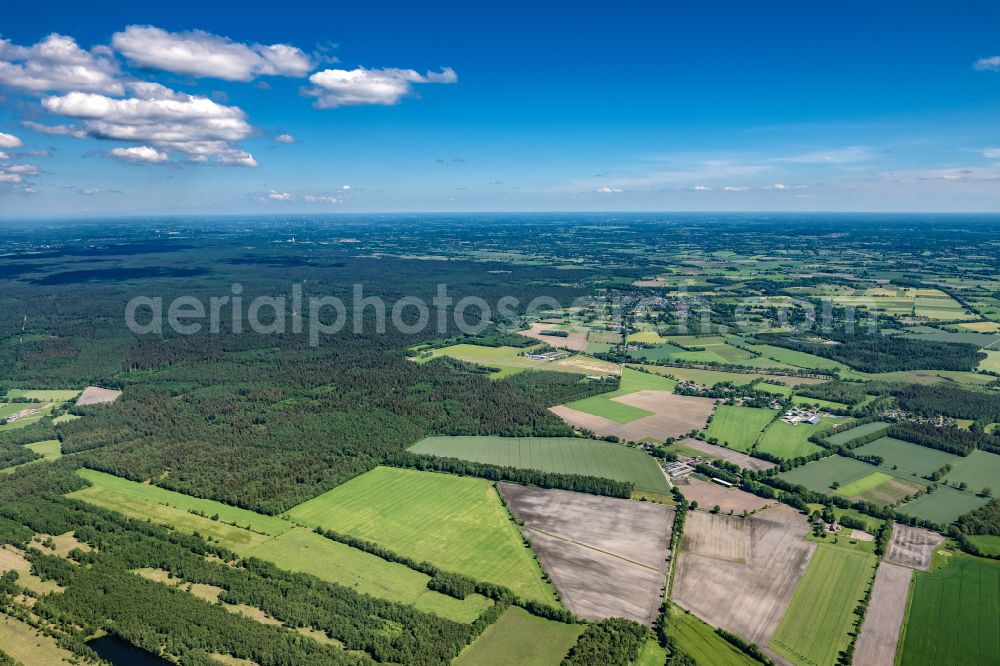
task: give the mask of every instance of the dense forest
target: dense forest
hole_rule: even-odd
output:
[[[835,344],[800,339],[785,335],[769,334],[760,335],[756,338],[764,343],[812,354],[843,363],[856,370],[872,373],[921,369],[954,370],[974,370],[985,356],[976,345],[913,339],[901,336],[850,334],[834,332],[824,332],[824,337]]]

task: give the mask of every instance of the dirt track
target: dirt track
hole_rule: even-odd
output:
[[[714,506],[718,505],[723,513],[733,512],[738,515],[745,511],[751,513],[778,503],[774,500],[768,500],[735,488],[726,488],[715,483],[702,481],[694,478],[689,478],[687,484],[679,483],[677,486],[686,499],[697,501],[700,509],[710,509]]]
[[[684,446],[705,453],[707,457],[723,459],[734,463],[745,469],[760,471],[766,470],[778,466],[774,463],[759,459],[731,449],[692,438],[686,438],[678,442]]]
[[[944,539],[940,534],[924,529],[894,523],[892,537],[886,560],[898,564],[917,569],[928,570],[930,566],[931,556],[934,550]]]
[[[854,663],[866,666],[893,666],[900,632],[905,615],[909,586],[913,573],[911,569],[883,561],[879,567],[873,588],[871,599],[854,652]]]
[[[745,539],[746,564],[718,559],[719,546],[710,544],[696,532],[689,536],[687,524],[673,590],[673,600],[713,626],[721,627],[761,646],[767,646],[791,599],[792,594],[806,567],[816,545],[805,540],[808,529],[806,518],[791,508],[780,504],[745,519],[699,513],[691,514],[687,520],[699,531],[714,531],[714,544],[736,544]]]
[[[714,408],[714,401],[706,398],[676,395],[666,391],[645,390],[612,399],[618,402],[654,412],[650,415],[624,424],[602,417],[583,412],[561,405],[549,409],[573,426],[590,430],[600,436],[613,435],[629,441],[637,441],[648,438],[662,441],[667,437],[683,435],[695,429],[703,428]]]
[[[673,518],[673,508],[657,504],[643,503],[558,490],[549,490],[498,482],[497,487],[514,516],[523,523],[523,530],[544,569],[548,573],[567,608],[583,618],[593,620],[622,616],[649,625],[657,616],[665,583],[667,549]]]

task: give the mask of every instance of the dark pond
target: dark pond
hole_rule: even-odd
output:
[[[103,659],[117,666],[168,666],[169,662],[157,656],[138,648],[115,636],[107,635],[88,641],[87,645],[92,649]]]

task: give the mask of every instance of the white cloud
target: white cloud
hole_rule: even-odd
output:
[[[6,164],[0,166],[0,184],[9,185],[22,183],[26,177],[36,176],[40,171],[36,166],[27,164]]]
[[[0,160],[6,160],[10,159],[10,155],[2,151],[0,151]]]
[[[37,166],[25,164],[11,164],[1,168],[7,173],[12,173],[22,175],[37,175],[39,171]]]
[[[850,147],[821,151],[817,151],[796,155],[773,158],[772,161],[802,164],[841,164],[867,160],[873,156],[868,148],[861,146],[850,146]]]
[[[54,91],[76,91],[97,92],[120,95],[124,93],[123,85],[118,79],[120,71],[108,47],[96,47],[90,51],[80,48],[72,37],[52,34],[31,47],[15,45],[8,40],[0,40],[0,84],[38,94]]]
[[[324,202],[333,204],[340,203],[340,199],[333,195],[304,195],[304,200],[308,202]]]
[[[340,189],[343,192],[347,192],[352,190],[352,187],[349,185],[342,185]]]
[[[692,188],[692,190],[697,191],[711,191],[712,188],[702,185],[697,185]]]
[[[275,136],[275,141],[285,144],[292,144],[296,142],[295,137],[286,133]]]
[[[166,162],[169,158],[168,154],[158,150],[150,146],[134,146],[132,147],[120,147],[112,149],[109,154],[113,157],[125,161],[136,163],[140,162],[145,163],[161,163]]]
[[[17,136],[10,134],[0,132],[0,148],[17,148],[23,145],[22,141]]]
[[[371,69],[359,68],[352,70],[328,69],[315,73],[308,78],[316,87],[303,89],[303,94],[316,97],[315,108],[333,108],[352,105],[394,105],[399,103],[402,98],[412,93],[414,84],[435,83],[449,84],[457,82],[457,74],[449,67],[445,67],[439,72],[427,72],[424,76],[411,69]]]
[[[112,36],[112,46],[135,65],[199,77],[208,77],[237,81],[250,81],[261,75],[304,77],[313,66],[312,59],[299,49],[285,44],[268,45],[237,43],[228,38],[199,30],[171,33],[156,27],[132,25]]]
[[[54,114],[75,118],[81,122],[80,127],[72,126],[30,126],[36,130],[98,139],[133,142],[150,145],[162,150],[183,152],[194,162],[208,162],[211,158],[216,163],[226,165],[256,166],[257,162],[251,155],[235,146],[233,142],[246,138],[253,130],[246,120],[246,114],[239,107],[222,105],[208,98],[179,93],[157,84],[138,82],[130,85],[136,97],[118,99],[92,93],[72,92],[65,95],[45,97],[42,101],[44,108]]]
[[[791,184],[777,183],[772,185],[765,188],[765,189],[778,190],[799,190],[806,189],[809,187],[803,184]]]
[[[606,194],[615,193],[621,193],[624,191],[619,188],[615,188],[604,186],[606,187],[601,187],[595,190],[596,193]]]
[[[987,57],[979,59],[973,64],[973,68],[978,71],[1000,71],[1000,56],[996,56]]]
[[[27,128],[43,134],[59,136],[71,136],[77,138],[87,138],[87,133],[76,125],[46,125],[29,121],[23,121],[22,125]]]
[[[278,201],[291,201],[295,200],[295,196],[291,193],[279,192],[273,190],[266,195],[267,200]]]
[[[724,186],[722,189],[727,192],[743,192],[748,190],[749,188],[745,186]]]
[[[987,158],[992,159],[1000,158],[1000,148],[987,148],[982,151],[983,156]]]

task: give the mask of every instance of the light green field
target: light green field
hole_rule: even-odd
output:
[[[341,543],[328,539],[305,528],[296,527],[247,551],[246,555],[268,561],[285,570],[313,575],[320,579],[341,585],[370,596],[411,605],[420,610],[460,622],[471,623],[493,602],[475,593],[461,600],[427,589],[429,577],[400,564],[392,563]]]
[[[836,434],[826,436],[827,441],[836,446],[846,444],[854,440],[865,436],[888,428],[891,424],[876,421],[851,428],[837,431]]]
[[[628,393],[623,391],[615,391],[609,393],[593,396],[568,403],[564,406],[580,411],[598,416],[623,424],[628,423],[652,415],[650,411],[615,401],[610,398],[619,397]]]
[[[1000,536],[992,535],[972,535],[965,537],[985,554],[995,558],[1000,556]]]
[[[758,391],[774,395],[785,397],[791,396],[793,391],[792,387],[785,385],[777,385],[763,382],[759,382],[755,384],[753,388]]]
[[[635,661],[633,666],[662,666],[666,663],[667,654],[666,649],[660,646],[658,642],[653,639],[649,639],[642,647]]]
[[[877,560],[874,556],[848,549],[819,544],[796,588],[791,601],[772,638],[770,648],[799,664],[826,666],[836,663],[838,652],[846,648],[850,641],[849,634],[857,617],[853,612],[862,599]]]
[[[430,357],[418,359],[422,363],[443,356],[448,356],[463,361],[497,369],[496,372],[491,373],[491,377],[500,378],[521,372],[529,368],[544,368],[545,362],[532,360],[520,355],[530,348],[521,348],[505,346],[497,347],[490,347],[468,344],[459,344],[432,350]]]
[[[793,425],[781,420],[772,422],[764,432],[757,445],[756,449],[786,459],[809,455],[820,450],[823,448],[809,441],[809,437],[830,427],[832,423],[823,421],[816,425],[801,423]]]
[[[994,666],[1000,662],[1000,574],[1000,563],[956,553],[944,568],[929,572],[919,571],[915,574],[900,643],[898,663],[908,666]]]
[[[989,499],[980,497],[971,492],[964,492],[941,484],[937,489],[914,500],[900,506],[897,510],[903,513],[944,525],[950,524],[962,515],[987,503]]]
[[[585,626],[565,624],[533,616],[517,606],[511,606],[495,623],[490,626],[452,662],[453,666],[558,666],[584,630]]]
[[[95,485],[68,494],[67,497],[83,501],[109,510],[116,511],[137,520],[146,520],[190,534],[197,533],[207,540],[213,541],[242,556],[272,537],[192,514],[184,510],[142,499],[137,494],[126,494],[101,485]]]
[[[83,391],[79,390],[51,390],[47,389],[39,390],[11,389],[5,395],[6,398],[25,398],[47,402],[55,402],[60,403],[69,401],[74,399]]]
[[[94,470],[82,468],[77,470],[77,474],[100,487],[142,500],[175,508],[185,511],[197,511],[209,517],[217,514],[220,521],[247,528],[253,531],[272,536],[276,536],[287,531],[292,527],[289,522],[277,517],[265,515],[212,500],[198,498],[148,484],[138,483],[119,477]]]
[[[842,363],[811,354],[770,345],[753,345],[749,347],[755,352],[773,360],[802,368],[828,370],[836,369],[841,370],[849,370],[847,366]]]
[[[22,464],[0,469],[0,475],[9,474],[22,467],[33,464],[49,460],[54,460],[62,457],[61,444],[58,440],[47,440],[26,445],[26,448],[43,457]]]
[[[856,496],[874,489],[893,478],[889,475],[882,472],[874,472],[866,476],[844,485],[837,489],[836,494],[848,497]]]
[[[822,408],[833,410],[846,410],[849,406],[845,404],[831,401],[803,396],[793,396],[792,399],[793,404],[809,406],[817,405]]]
[[[744,452],[749,451],[760,434],[776,415],[775,410],[728,405],[720,405],[716,410],[711,423],[705,432],[707,438],[716,437],[720,443],[726,443],[729,448]]]
[[[346,586],[366,594],[392,601],[411,604],[419,609],[460,622],[472,622],[490,602],[479,595],[470,595],[463,601],[426,589],[429,576],[323,537],[280,518],[254,514],[253,518],[242,523],[268,527],[274,535],[263,534],[198,516],[176,507],[146,499],[147,485],[88,470],[81,470],[95,485],[66,495],[139,520],[148,520],[190,534],[198,533],[204,538],[214,541],[243,557],[251,556],[268,561],[283,569],[311,574],[321,579]],[[169,491],[162,491],[178,497],[168,497],[173,505],[204,501]]]
[[[782,473],[777,477],[790,483],[803,486],[808,489],[816,492],[831,493],[830,485],[835,482],[845,486],[871,474],[878,470],[874,466],[851,458],[834,455],[816,460]]]
[[[642,331],[631,333],[627,336],[627,342],[632,342],[646,344],[661,344],[667,341],[667,340],[654,331]]]
[[[959,457],[952,463],[953,469],[943,478],[950,483],[966,482],[970,491],[979,492],[986,487],[990,487],[995,495],[1000,495],[1000,455],[975,449],[968,457]]]
[[[600,477],[633,483],[636,489],[665,493],[669,493],[669,487],[656,460],[641,450],[598,440],[559,437],[539,438],[516,438],[481,436],[427,437],[408,449],[415,453],[457,458],[482,463],[566,474],[576,474]]]
[[[659,374],[670,375],[678,379],[697,383],[707,386],[713,386],[722,382],[731,382],[736,385],[745,385],[765,378],[780,381],[784,384],[792,386],[811,383],[818,383],[824,380],[812,378],[802,378],[786,375],[772,375],[760,373],[740,373],[690,368],[647,365],[643,367],[650,371]]]
[[[662,376],[639,371],[625,367],[622,371],[618,390],[578,400],[564,405],[576,410],[610,419],[619,423],[628,423],[644,417],[652,415],[652,412],[616,401],[611,399],[643,390],[673,391],[676,385],[676,381]]]
[[[0,614],[0,649],[19,663],[32,666],[53,666],[65,664],[74,664],[80,661],[74,654],[60,647],[55,639],[41,633],[26,623],[4,614]]]
[[[987,358],[980,362],[978,369],[983,370],[1000,373],[1000,351],[992,350],[986,350]]]
[[[880,456],[883,460],[882,468],[891,468],[895,466],[896,475],[904,478],[916,476],[921,477],[928,475],[947,464],[957,465],[964,458],[945,452],[889,437],[883,437],[855,449],[854,454],[869,456]]]
[[[697,664],[704,664],[714,666],[759,666],[759,662],[746,655],[719,636],[712,627],[693,615],[676,606],[672,606],[668,626],[668,633],[677,643],[680,650],[694,658]]]
[[[0,403],[0,419],[8,417],[24,409],[27,405],[20,403]]]
[[[445,570],[508,587],[521,596],[549,604],[557,603],[553,589],[542,577],[541,569],[491,484],[483,479],[384,467],[379,467],[290,510],[286,515],[294,521],[310,527],[321,527],[378,543],[402,555],[434,564]]]

